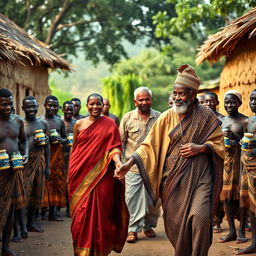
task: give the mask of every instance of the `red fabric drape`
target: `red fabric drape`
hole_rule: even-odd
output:
[[[69,170],[69,194],[72,217],[73,219],[71,229],[73,240],[74,251],[75,255],[108,255],[112,249],[120,253],[126,239],[128,223],[128,212],[125,204],[124,193],[124,185],[113,177],[115,166],[111,160],[115,154],[121,154],[121,141],[118,129],[112,120],[107,117],[102,116],[89,127],[79,133],[76,143],[71,154]]]

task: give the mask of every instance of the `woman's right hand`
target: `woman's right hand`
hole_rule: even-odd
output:
[[[120,180],[124,179],[125,174],[129,171],[130,168],[128,164],[126,163],[127,164],[122,164],[120,167],[115,169],[114,176],[115,177]]]

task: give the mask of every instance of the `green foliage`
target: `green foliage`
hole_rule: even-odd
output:
[[[139,78],[134,74],[128,74],[128,75],[108,77],[104,79],[103,87],[103,91],[102,93],[104,98],[108,98],[111,104],[111,113],[115,114],[116,115],[120,118],[126,113],[134,108],[133,101],[133,93],[136,88],[142,86],[142,84]]]
[[[149,45],[160,41],[154,37],[155,26],[151,18],[159,11],[168,10],[167,15],[174,13],[174,7],[170,8],[171,4],[156,0],[141,0],[137,1],[129,0],[51,0],[1,0],[0,5],[1,13],[6,15],[31,34],[40,40],[50,45],[53,50],[60,53],[75,55],[79,52],[83,51],[87,60],[97,63],[103,60],[109,64],[113,64],[122,57],[127,57],[127,53],[122,44],[123,40],[126,40],[133,44],[147,36]]]
[[[183,40],[177,37],[173,37],[173,49],[175,49],[172,58],[160,53],[160,52],[155,49],[148,49],[143,51],[138,55],[130,59],[124,60],[114,65],[112,71],[114,77],[119,76],[135,75],[141,79],[142,85],[150,88],[153,92],[153,108],[162,111],[166,110],[169,95],[172,90],[172,87],[177,75],[177,68],[181,65],[186,63],[195,67],[202,81],[211,80],[218,77],[223,67],[223,63],[215,64],[211,66],[205,63],[197,68],[195,62],[195,48],[191,39]]]
[[[256,5],[256,0],[213,0],[209,1],[201,0],[167,0],[166,2],[175,5],[175,15],[170,15],[165,11],[158,12],[153,18],[153,22],[156,26],[155,33],[156,37],[165,38],[169,41],[164,49],[165,52],[173,54],[173,50],[170,46],[174,35],[183,38],[185,34],[190,34],[191,38],[197,41],[199,45],[208,36],[206,35],[214,33],[221,27],[229,23],[231,20],[240,16]]]
[[[74,96],[68,92],[60,89],[61,88],[58,88],[54,80],[51,80],[49,84],[50,90],[51,90],[51,94],[57,97],[59,102],[59,104],[62,108],[63,103],[66,101],[67,101],[71,100]],[[57,113],[60,115],[63,115],[62,111],[61,110]]]

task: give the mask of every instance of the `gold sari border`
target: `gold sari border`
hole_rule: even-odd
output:
[[[114,149],[109,152],[107,151],[102,158],[92,169],[84,179],[79,186],[73,195],[70,201],[70,208],[72,216],[75,214],[76,208],[77,210],[84,200],[89,194],[98,182],[104,175],[106,173],[107,167],[109,163],[112,159],[115,154],[120,154],[121,156],[121,151],[118,149]]]

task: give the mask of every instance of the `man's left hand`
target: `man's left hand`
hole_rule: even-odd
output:
[[[200,154],[202,151],[202,146],[204,145],[200,145],[193,143],[187,143],[183,145],[182,144],[180,148],[180,152],[182,156],[187,158],[188,157],[194,156]]]

